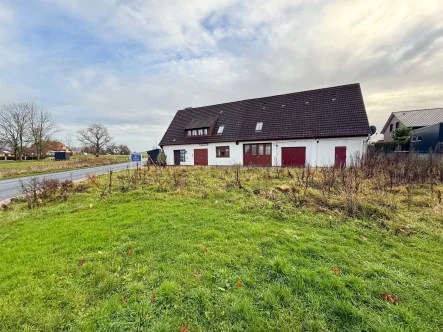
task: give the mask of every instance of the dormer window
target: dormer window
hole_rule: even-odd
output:
[[[196,117],[191,120],[184,128],[184,137],[198,137],[211,136],[213,132],[218,115],[214,116],[208,118]]]
[[[261,131],[263,126],[263,122],[257,122],[256,126],[255,131]]]
[[[209,132],[209,129],[207,128],[200,128],[196,129],[190,129],[185,131],[185,133],[186,137],[201,136],[207,136]]]
[[[221,125],[218,129],[217,134],[222,134],[224,129],[224,125]]]

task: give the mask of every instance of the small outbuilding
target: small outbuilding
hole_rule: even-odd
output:
[[[54,153],[54,160],[57,161],[69,160],[70,158],[70,153],[68,152],[61,151],[57,151],[55,152]]]
[[[148,157],[153,164],[157,164],[157,160],[158,156],[161,151],[161,149],[155,149],[147,151]]]

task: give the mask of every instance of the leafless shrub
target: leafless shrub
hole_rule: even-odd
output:
[[[241,166],[239,165],[235,165],[233,166],[234,172],[234,179],[236,186],[240,189],[242,189],[243,188],[241,184],[240,176],[241,172]]]
[[[78,193],[83,193],[87,192],[89,188],[86,184],[82,183],[80,183],[75,186],[74,187],[73,192]]]
[[[56,195],[59,188],[60,183],[58,180],[52,179],[44,179],[39,182],[38,187],[39,185],[38,191],[39,197],[44,200],[52,200]]]
[[[59,183],[60,190],[60,195],[63,200],[66,201],[68,197],[69,193],[73,192],[74,186],[73,182],[70,180],[66,180]]]
[[[38,197],[38,193],[40,189],[41,183],[41,181],[37,178],[32,178],[27,181],[20,180],[21,192],[23,197],[27,203],[28,208],[31,209],[35,207],[37,207],[41,205]]]
[[[98,178],[96,174],[90,173],[92,174],[88,174],[87,177],[89,183],[97,187],[99,187],[100,183]]]
[[[38,207],[48,202],[55,201],[61,199],[66,201],[70,193],[74,192],[74,186],[72,180],[66,180],[61,182],[57,180],[44,178],[45,179],[32,178],[26,181],[20,181],[22,197],[27,203],[28,208],[32,209],[33,208]]]
[[[333,167],[321,167],[320,170],[320,187],[324,198],[330,198],[332,190],[334,189],[336,182],[337,172],[337,168]]]

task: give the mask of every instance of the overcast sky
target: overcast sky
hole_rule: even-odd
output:
[[[205,0],[26,0],[0,0],[0,101],[34,101],[52,111],[64,131],[73,133],[90,123],[98,122],[109,126],[116,141],[138,151],[150,149],[158,142],[178,109],[358,82],[361,86],[370,122],[380,130],[392,111],[437,107],[443,107],[443,0],[437,0],[323,0],[272,0],[268,1],[226,0],[213,1]]]

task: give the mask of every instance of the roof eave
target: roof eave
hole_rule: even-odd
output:
[[[393,116],[394,118],[394,113],[391,113],[391,114],[387,121],[382,129],[380,133],[383,134],[384,134],[388,126],[392,120]]]
[[[250,139],[228,140],[222,140],[210,142],[208,141],[188,143],[187,142],[183,143],[160,143],[161,146],[167,146],[190,145],[214,144],[222,143],[233,142],[248,142],[271,141],[276,141],[299,140],[305,140],[322,139],[326,139],[353,138],[365,138],[369,136],[369,132],[368,134],[348,135],[344,135],[326,136],[324,137],[320,136],[298,137],[291,137],[269,138],[262,138]]]

